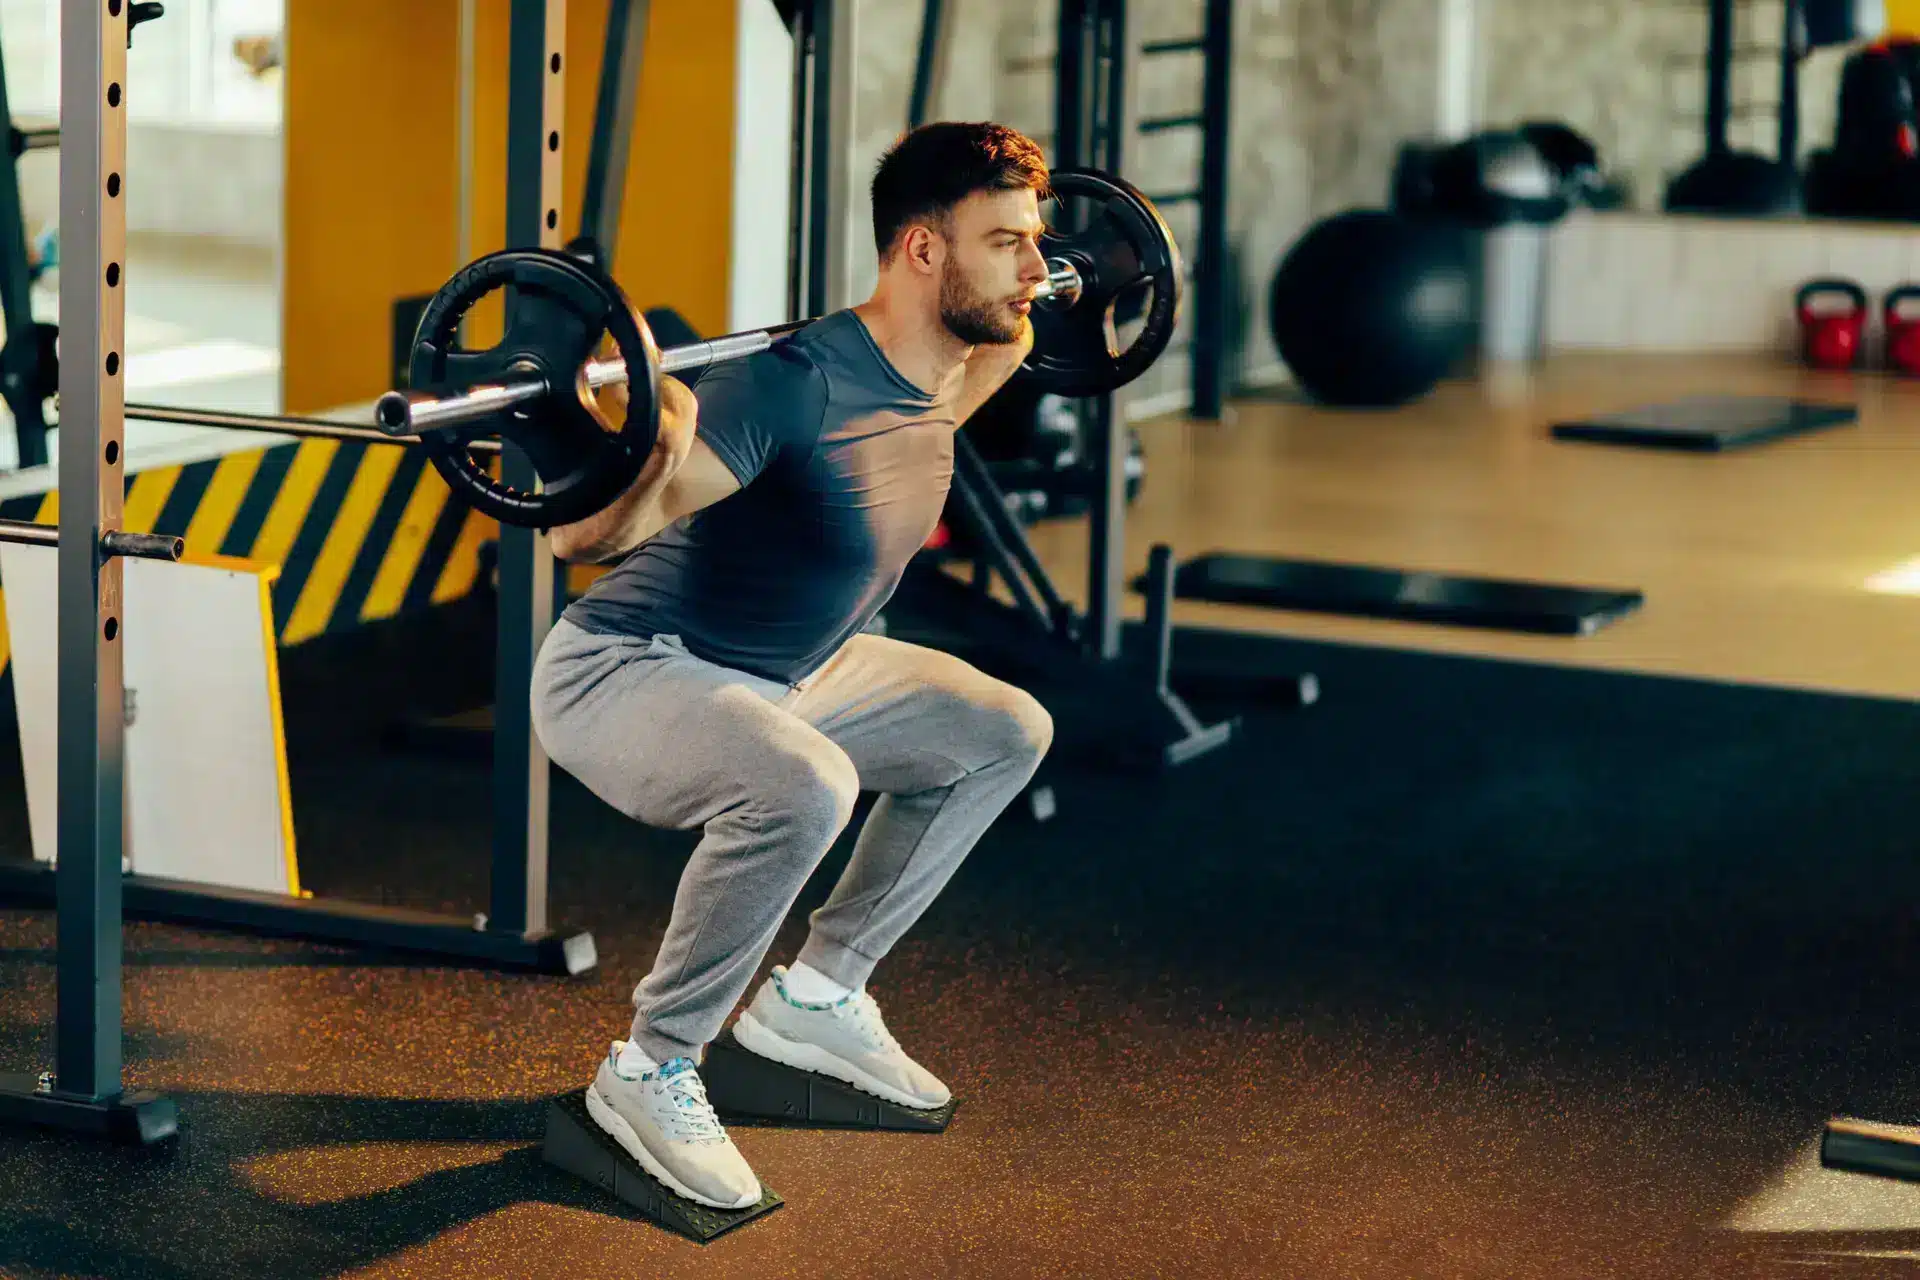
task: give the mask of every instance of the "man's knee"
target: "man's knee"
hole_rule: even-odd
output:
[[[823,737],[818,742],[786,745],[765,755],[747,767],[751,775],[744,779],[751,806],[762,818],[795,825],[829,844],[849,822],[860,791],[858,773],[847,753]]]
[[[1002,687],[993,702],[989,718],[991,736],[1000,758],[1026,760],[1036,764],[1044,757],[1053,740],[1054,727],[1051,715],[1039,701],[1025,691],[1011,685]]]

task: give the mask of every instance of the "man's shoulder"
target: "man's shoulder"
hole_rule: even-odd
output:
[[[778,343],[770,349],[711,367],[693,386],[703,429],[748,428],[779,443],[809,443],[817,436],[827,401],[825,374],[803,350],[789,348],[787,343]]]
[[[702,374],[692,388],[703,402],[711,395],[723,395],[757,412],[777,412],[798,407],[811,400],[816,411],[825,388],[825,376],[814,359],[803,349],[783,341],[763,351],[715,365]]]

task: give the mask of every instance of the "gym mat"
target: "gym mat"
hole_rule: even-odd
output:
[[[1776,397],[1700,396],[1552,425],[1552,433],[1557,439],[1696,452],[1722,452],[1856,422],[1859,414],[1855,406],[1815,403]]]
[[[175,1097],[183,1120],[179,1159],[150,1163],[63,1136],[0,1132],[0,1275],[31,1277],[643,1276],[663,1280],[1075,1276],[1690,1280],[1901,1274],[1891,1251],[1920,1248],[1908,1187],[1806,1171],[1830,1107],[1892,1119],[1919,1097],[1915,827],[1920,821],[1920,706],[1183,629],[1179,646],[1217,669],[1319,671],[1329,692],[1311,716],[1253,706],[1240,744],[1149,785],[1103,772],[1064,771],[1054,821],[1003,816],[879,968],[871,985],[900,1041],[963,1100],[945,1135],[737,1127],[740,1149],[787,1205],[701,1249],[540,1158],[550,1100],[581,1088],[632,1015],[631,988],[656,953],[695,833],[642,827],[559,774],[553,792],[552,920],[594,931],[603,965],[573,979],[511,976],[379,954],[134,922],[126,929],[127,1082]],[[378,733],[396,713],[470,707],[491,692],[492,611],[482,597],[386,626],[331,635],[287,654],[289,749],[303,845],[315,891],[432,910],[486,903],[492,769],[377,751]],[[57,938],[49,912],[0,911],[0,1069],[50,1063]],[[793,903],[762,966],[789,961],[852,855],[853,823]],[[16,735],[0,735],[0,857],[27,857]]]
[[[1589,635],[1638,609],[1645,598],[1640,590],[1548,584],[1516,580],[1466,577],[1335,562],[1250,556],[1215,552],[1193,558],[1175,570],[1175,593],[1178,598],[1342,615],[1385,618],[1554,635]],[[1144,577],[1131,584],[1136,593],[1144,590]]]

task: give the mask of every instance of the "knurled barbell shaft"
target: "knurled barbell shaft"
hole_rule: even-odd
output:
[[[514,406],[539,400],[552,389],[541,379],[529,379],[523,382],[477,387],[447,397],[412,397],[400,391],[387,392],[376,404],[375,420],[381,430],[390,435],[405,435],[480,420]],[[767,349],[784,336],[813,322],[801,321],[662,349],[658,368],[663,375],[673,375],[739,359]],[[1050,259],[1050,276],[1035,289],[1035,298],[1069,306],[1078,301],[1083,285],[1081,274],[1069,261]],[[584,369],[587,386],[593,389],[628,381],[628,369],[623,359],[589,361]]]

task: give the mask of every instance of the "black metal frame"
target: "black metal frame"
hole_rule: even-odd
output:
[[[58,130],[21,131],[13,125],[4,69],[0,69],[0,124],[7,126],[8,154],[0,169],[0,313],[5,315],[9,338],[0,350],[0,391],[15,419],[18,465],[22,468],[46,464],[49,455],[40,368],[39,344],[31,308],[31,271],[17,168],[18,157],[26,150],[58,144]]]
[[[547,762],[532,734],[526,695],[533,656],[551,618],[555,577],[552,557],[533,531],[503,527],[500,558],[498,704],[502,710],[495,736],[495,831],[489,913],[468,919],[366,905],[291,898],[124,874],[124,683],[120,635],[121,554],[178,554],[177,540],[139,538],[119,530],[124,494],[124,209],[126,56],[129,6],[62,0],[62,99],[66,121],[60,209],[67,261],[62,273],[61,427],[59,557],[58,861],[55,867],[0,866],[0,895],[58,905],[58,990],[54,1072],[0,1076],[0,1122],[46,1125],[140,1144],[166,1140],[178,1129],[171,1100],[122,1089],[121,926],[126,914],[324,941],[374,945],[511,968],[576,974],[596,962],[590,935],[559,936],[546,927]],[[513,0],[509,99],[509,239],[558,247],[565,0]],[[271,429],[281,421],[308,435],[353,434],[364,429],[316,420],[205,414],[204,424]],[[508,476],[535,482],[529,463],[510,447],[501,459]],[[0,538],[30,540],[23,532],[0,527]]]
[[[651,0],[611,0],[583,195],[580,234],[597,245],[600,265],[611,271],[620,228]]]
[[[1708,0],[1708,38],[1705,53],[1706,96],[1703,116],[1704,158],[1711,159],[1732,154],[1730,127],[1734,112],[1732,87],[1735,59],[1742,52],[1736,48],[1736,0]],[[1776,160],[1782,166],[1797,167],[1800,126],[1800,62],[1806,56],[1803,0],[1784,0],[1779,62]],[[1745,53],[1758,51],[1749,46]]]
[[[1228,392],[1227,345],[1233,294],[1227,259],[1227,220],[1231,128],[1232,0],[1207,0],[1202,34],[1195,37],[1146,42],[1139,47],[1142,57],[1196,53],[1202,54],[1202,106],[1197,113],[1142,120],[1138,129],[1144,134],[1192,127],[1202,130],[1202,152],[1198,183],[1193,189],[1155,194],[1150,197],[1157,205],[1191,204],[1196,206],[1198,224],[1189,301],[1193,309],[1194,323],[1188,349],[1191,383],[1189,416],[1202,421],[1220,421]]]
[[[1191,341],[1191,417],[1208,422],[1221,419],[1228,390],[1228,331],[1234,293],[1229,271],[1227,223],[1231,128],[1231,86],[1233,10],[1232,0],[1207,0],[1203,46],[1203,136],[1199,196],[1199,226],[1193,285],[1194,324]]]
[[[1090,166],[1118,174],[1124,170],[1124,137],[1126,129],[1126,14],[1124,0],[1062,0],[1057,25],[1055,163],[1064,168]],[[1121,627],[1120,602],[1125,589],[1123,548],[1125,535],[1127,433],[1116,417],[1112,394],[1085,398],[1075,405],[1087,451],[1098,460],[1091,499],[1088,610],[1080,638],[1096,659],[1109,660],[1119,657]]]
[[[1238,720],[1203,725],[1171,687],[1172,560],[1166,548],[1154,548],[1147,580],[1148,618],[1145,671],[1133,668],[1122,658],[1120,602],[1124,581],[1127,438],[1108,395],[1082,400],[1078,407],[1096,470],[1090,534],[1089,610],[1078,615],[1054,585],[978,451],[964,431],[956,435],[952,498],[973,549],[973,583],[963,585],[925,557],[911,566],[894,597],[914,619],[1006,657],[1009,666],[1039,670],[1048,680],[1098,690],[1097,701],[1121,729],[1106,744],[1121,759],[1157,769],[1194,760],[1232,740]],[[1126,93],[1125,0],[1062,0],[1057,31],[1055,164],[1062,167],[1086,164],[1117,171],[1122,167]],[[938,73],[945,16],[939,0],[929,0],[923,15],[908,127],[925,123]],[[1302,706],[1318,695],[1311,675],[1258,682],[1266,695]],[[989,591],[996,575],[1014,600],[1011,607],[993,599]],[[796,260],[807,229],[796,222]],[[808,136],[817,132],[817,120],[804,117]]]
[[[825,315],[831,304],[831,254],[834,220],[832,148],[837,124],[832,107],[831,87],[839,29],[845,13],[844,0],[800,0],[789,12],[794,54],[794,124],[791,155],[789,321],[797,321]]]
[[[953,11],[943,0],[923,0],[923,13],[918,42],[914,76],[910,92],[908,118],[909,132],[927,122],[933,104],[944,86],[945,64],[941,55],[947,46],[948,23]]]

